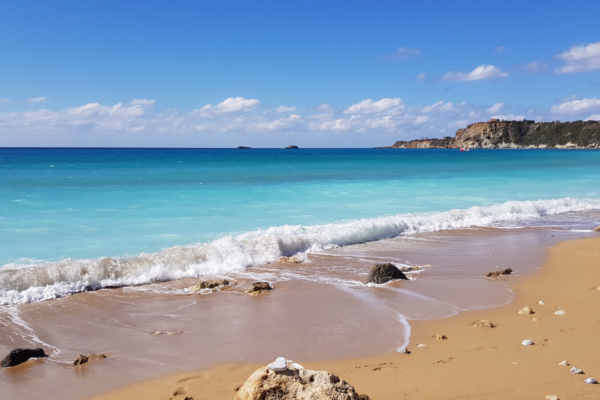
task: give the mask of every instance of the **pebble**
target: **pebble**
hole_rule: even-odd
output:
[[[298,363],[294,363],[291,365],[295,368],[293,369],[300,370],[304,370],[305,368],[299,364]]]
[[[567,361],[568,360],[565,360],[557,364],[560,366],[567,366],[569,365]]]
[[[545,305],[546,303],[542,300],[537,303],[540,305]]]
[[[562,310],[557,310],[559,311],[555,311],[554,314],[557,315],[565,315],[566,313],[566,311]]]
[[[447,338],[446,336],[441,334],[437,334],[435,337],[435,339],[440,340],[446,340]]]
[[[589,384],[598,384],[597,380],[593,378],[589,378],[583,381],[586,383]]]
[[[276,372],[283,371],[287,370],[287,362],[285,358],[283,357],[278,357],[274,362],[269,364],[268,367],[271,370]]]
[[[529,307],[527,307],[529,306],[525,307],[518,312],[520,314],[533,314],[533,310]]]
[[[532,318],[532,321],[536,321],[536,322],[541,320],[538,318]]]
[[[545,398],[547,400],[559,400],[559,398],[555,395],[546,395]]]
[[[522,343],[522,345],[528,346],[533,345],[534,345],[534,342],[530,340],[524,340]]]
[[[402,348],[398,350],[399,353],[406,354],[410,354],[410,351],[406,348]]]
[[[423,347],[421,348],[428,347],[424,344],[418,344],[417,347]]]
[[[577,374],[583,374],[584,372],[580,369],[576,368],[578,367],[573,366],[570,371],[570,373]]]

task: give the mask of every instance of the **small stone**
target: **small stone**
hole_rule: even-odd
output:
[[[81,365],[88,362],[89,361],[89,357],[85,355],[79,355],[75,361],[73,363],[74,366]]]
[[[475,327],[485,327],[494,328],[495,326],[491,321],[487,320],[481,320],[472,325]]]
[[[595,232],[600,232],[600,225],[594,229],[592,230]]]
[[[273,287],[267,282],[256,282],[251,285],[251,286],[246,292],[246,293],[254,296],[259,294],[263,291],[268,290],[273,290]]]
[[[404,348],[398,349],[399,354],[400,353],[405,354],[410,354],[410,352],[406,347],[402,347]]]
[[[566,311],[562,310],[557,310],[559,311],[555,311],[554,314],[557,315],[565,315],[566,313]]]
[[[532,318],[532,322],[533,321],[535,322],[540,321],[540,319],[536,317]]]
[[[200,291],[203,289],[210,289],[217,288],[223,286],[231,285],[232,284],[229,280],[225,279],[220,280],[204,281],[203,281],[189,288],[190,293],[195,293]]]
[[[292,363],[293,368],[297,370],[304,370],[305,368],[299,364],[297,363]]]
[[[282,263],[292,263],[296,264],[303,263],[305,260],[302,258],[295,256],[288,257],[284,256],[279,258],[279,262]]]
[[[541,300],[541,301],[538,302],[539,305],[545,305],[546,303],[545,302]]]
[[[568,360],[565,360],[557,364],[560,366],[567,366],[569,365],[567,361]]]
[[[278,372],[287,370],[287,362],[285,358],[283,357],[278,357],[274,362],[269,364],[268,368],[273,371]]]
[[[597,380],[593,378],[589,378],[585,380],[584,379],[584,383],[591,384],[598,384]]]
[[[446,336],[441,334],[437,334],[435,337],[436,340],[446,340],[447,338]]]
[[[427,347],[425,344],[419,344],[416,346],[422,348]]]
[[[528,306],[526,307],[525,307],[518,312],[520,314],[532,314],[535,312]]]
[[[498,279],[503,275],[509,275],[514,271],[510,268],[508,268],[498,271],[491,272],[485,275],[486,278],[493,279]]]
[[[534,344],[534,342],[530,340],[524,340],[522,343],[522,345],[527,346],[535,345]]]
[[[578,367],[573,366],[570,371],[570,373],[577,374],[584,374],[584,372],[580,369],[576,368]]]
[[[547,400],[559,400],[559,398],[555,395],[546,395],[545,398]]]

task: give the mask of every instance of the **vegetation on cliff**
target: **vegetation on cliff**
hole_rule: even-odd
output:
[[[457,131],[454,138],[448,137],[440,139],[425,139],[409,141],[398,141],[393,145],[386,148],[595,148],[600,148],[600,121],[548,122],[536,122],[532,120],[514,121],[500,121],[492,120],[487,122],[475,123]]]

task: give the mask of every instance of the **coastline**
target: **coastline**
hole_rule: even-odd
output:
[[[556,395],[560,399],[590,399],[600,397],[600,385],[587,385],[582,380],[592,377],[600,380],[600,362],[593,351],[600,329],[600,291],[595,290],[600,284],[600,238],[588,238],[561,242],[548,250],[548,257],[539,274],[502,278],[509,283],[516,297],[509,304],[495,308],[461,312],[449,318],[423,321],[410,321],[412,332],[409,348],[412,354],[389,353],[371,357],[315,362],[296,361],[310,369],[330,371],[354,386],[359,393],[365,393],[373,399],[394,399],[408,397],[416,399],[471,398],[501,399],[512,398],[543,398],[547,395]],[[184,398],[190,396],[195,399],[233,399],[235,391],[262,364],[226,364],[194,372],[186,372],[136,384],[97,396],[93,400]],[[496,324],[496,328],[472,327],[472,323],[486,318]],[[522,315],[517,312],[528,305],[536,312],[532,315]],[[573,365],[583,370],[585,375],[570,374],[569,370]],[[533,340],[535,346],[522,346],[521,342],[527,339]],[[448,340],[437,340],[433,338],[437,333],[447,336]],[[566,311],[567,315],[553,315],[558,308]],[[564,360],[569,360],[568,368],[557,364]],[[546,301],[545,306],[537,303],[541,300]],[[428,347],[416,347],[419,342]]]

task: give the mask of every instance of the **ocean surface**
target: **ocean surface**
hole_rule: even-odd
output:
[[[474,150],[467,152],[452,150],[326,149],[31,149],[0,148],[0,304],[15,304],[47,300],[90,289],[136,285],[201,276],[239,272],[298,253],[314,253],[342,246],[425,232],[469,228],[473,226],[506,228],[533,227],[589,232],[598,221],[600,206],[600,150]]]

